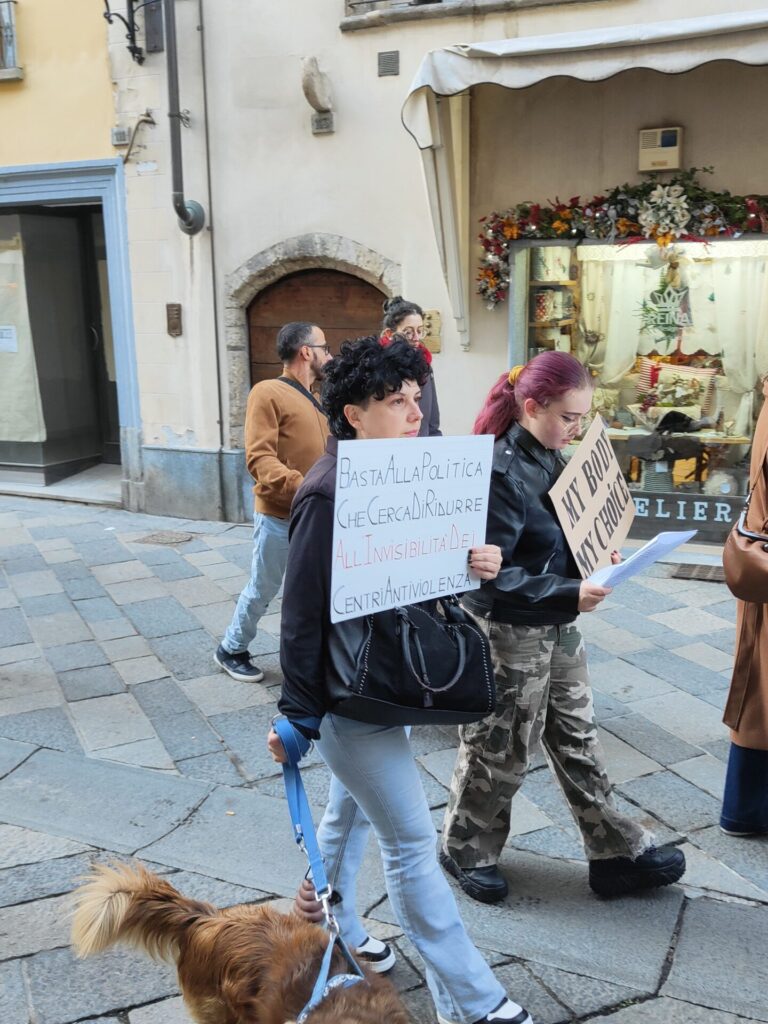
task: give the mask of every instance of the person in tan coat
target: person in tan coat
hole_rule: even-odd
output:
[[[280,588],[287,562],[289,517],[292,500],[306,474],[323,453],[329,431],[326,416],[310,389],[323,375],[323,368],[331,357],[323,332],[318,326],[307,322],[293,322],[282,326],[277,337],[277,353],[283,364],[283,375],[275,380],[261,381],[252,388],[248,399],[245,424],[246,463],[254,481],[254,547],[250,579],[240,595],[232,620],[214,655],[215,662],[234,679],[258,683],[265,675],[251,659],[247,648],[256,636],[259,621]]]
[[[768,592],[763,604],[737,601],[737,641],[732,679],[723,720],[731,728],[731,743],[720,826],[725,835],[746,836],[768,835]],[[748,515],[748,529],[764,533],[768,532],[768,401],[766,401],[758,418],[751,451],[750,486],[754,487]],[[762,394],[768,399],[768,373],[762,377]]]

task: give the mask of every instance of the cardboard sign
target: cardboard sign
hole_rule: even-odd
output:
[[[610,564],[610,553],[620,548],[628,533],[634,518],[634,504],[600,417],[596,417],[567,466],[549,493],[562,528],[583,578],[588,578],[596,569]]]
[[[339,622],[399,606],[473,589],[481,584],[468,573],[467,557],[470,547],[485,543],[493,436],[474,436],[341,441],[338,446],[331,588],[331,622]]]

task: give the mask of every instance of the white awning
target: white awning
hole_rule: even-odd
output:
[[[479,84],[492,84],[507,88],[525,88],[551,77],[566,76],[585,81],[601,80],[631,69],[642,68],[665,73],[681,73],[715,60],[731,60],[744,64],[759,65],[768,63],[768,8],[669,21],[453,46],[427,53],[418,69],[402,111],[403,123],[421,150],[438,245],[458,327],[466,344],[465,309],[468,289],[457,250],[456,223],[457,216],[450,136],[449,101],[442,98],[455,96]]]

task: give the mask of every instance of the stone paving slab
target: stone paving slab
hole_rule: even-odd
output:
[[[36,900],[32,903],[0,908],[0,960],[6,960],[68,945],[71,925],[70,919],[71,903],[68,895]]]
[[[22,969],[22,962],[17,960],[6,963],[0,963],[0,1019],[6,1024],[26,1024],[29,1020],[29,1013]]]
[[[178,680],[194,679],[199,677],[210,669],[215,648],[210,635],[202,628],[191,631],[168,636],[150,639],[150,645],[154,653],[166,666],[171,674]]]
[[[152,738],[100,749],[92,752],[92,756],[137,767],[173,772],[177,775],[175,763],[158,737]]]
[[[452,883],[463,918],[474,940],[479,946],[574,973],[645,991],[656,991],[684,897],[679,887],[611,901],[597,900],[588,888],[586,866],[515,851],[505,852],[500,863],[510,882],[510,895],[501,903],[488,907],[474,902]],[[372,916],[391,922],[395,920],[388,900]]]
[[[148,639],[167,636],[191,631],[199,628],[199,622],[183,606],[172,597],[166,595],[161,599],[137,601],[123,605],[123,609],[128,618],[132,621],[138,632]]]
[[[154,738],[156,734],[151,723],[130,693],[119,693],[114,695],[79,701],[71,704],[69,710],[76,728],[83,742],[85,749],[89,752]]]
[[[221,786],[215,789],[195,812],[175,830],[142,848],[141,858],[148,858],[176,867],[209,875],[250,888],[258,878],[258,887],[283,896],[293,896],[306,867],[306,860],[293,839],[286,802],[250,791]]]
[[[0,907],[27,902],[70,892],[75,886],[79,877],[88,871],[94,857],[88,854],[76,854],[0,869]]]
[[[104,665],[89,668],[77,669],[59,673],[58,678],[65,700],[71,702],[112,695],[123,692],[126,688],[120,677],[111,665]]]
[[[210,718],[222,714],[239,711],[262,704],[274,702],[275,696],[264,685],[240,682],[221,672],[212,675],[205,675],[195,679],[180,681],[180,687],[206,717]]]
[[[49,750],[40,750],[0,783],[0,802],[4,819],[13,824],[42,830],[123,853],[132,853],[165,835],[181,824],[210,791],[208,786],[188,779],[164,776],[104,761],[97,761]]]
[[[64,837],[10,824],[0,824],[0,868],[39,863],[87,851],[91,848],[84,843]]]
[[[685,742],[677,736],[653,722],[641,714],[631,712],[621,716],[615,716],[603,724],[605,729],[622,739],[653,760],[664,766],[694,758],[702,753],[700,748]],[[597,720],[604,721],[600,715]]]
[[[702,755],[669,765],[671,770],[718,800],[722,799],[726,774],[726,764],[709,754]]]
[[[26,967],[32,1001],[36,1014],[36,1024],[66,1024],[99,1014],[105,1014],[177,994],[175,970],[168,965],[155,963],[143,955],[123,950],[112,950],[83,961],[75,960],[70,948],[40,953],[27,960]]]
[[[692,902],[687,906],[672,968],[662,990],[662,994],[758,1020],[768,1021],[768,961],[765,952],[768,947],[768,907],[748,907],[702,899]]]
[[[679,846],[686,856],[686,873],[682,881],[686,888],[706,890],[716,893],[722,893],[750,900],[756,900],[768,903],[768,892],[753,884],[715,858],[705,853],[689,841]]]
[[[642,807],[652,806],[656,815],[671,827],[682,833],[705,826],[716,820],[720,809],[719,801],[670,771],[662,771],[655,774],[632,780],[617,787],[620,792]]]
[[[22,713],[0,716],[0,736],[62,751],[82,753],[81,745],[64,710],[59,707],[49,707]]]
[[[150,681],[132,686],[131,692],[145,713],[151,718],[176,714],[193,711],[194,706],[182,689],[173,679],[167,678]]]
[[[140,856],[176,867],[197,872],[251,888],[257,880],[259,888],[292,898],[306,870],[306,859],[294,842],[285,798],[273,798],[251,791],[222,786],[218,788],[180,828],[141,851]],[[358,881],[358,905],[365,911],[381,902],[385,894],[381,861],[374,843],[369,842]],[[317,823],[322,811],[318,807],[313,814]]]
[[[706,742],[723,740],[724,730],[722,722],[722,713],[710,705],[695,696],[677,690],[659,696],[634,701],[627,706],[630,710],[643,715],[661,727],[674,726],[675,734],[688,743],[701,746]]]
[[[621,1009],[606,1016],[600,1016],[593,1018],[601,1024],[743,1024],[743,1019],[728,1013],[723,1013],[670,998],[656,998]]]
[[[698,830],[691,838],[699,848],[763,890],[768,891],[768,837],[742,838],[725,836],[715,824],[704,829]]]
[[[680,658],[673,651],[649,650],[638,652],[631,657],[635,665],[689,693],[696,694],[708,693],[713,691],[722,692],[727,688],[727,684],[718,672],[701,666],[685,658]]]
[[[602,661],[590,667],[590,678],[594,688],[622,702],[628,702],[674,692],[674,685],[639,667],[617,657],[609,661]]]
[[[0,777],[9,773],[30,756],[36,749],[36,745],[16,741],[4,738],[0,738]]]
[[[32,636],[26,623],[22,610],[16,606],[0,610],[0,647],[14,646],[32,641]]]
[[[536,1024],[557,1024],[567,1019],[569,1015],[568,1008],[553,996],[523,965],[515,963],[496,967],[494,973],[498,980],[515,1001],[526,1008]]]
[[[571,1015],[581,1017],[643,997],[648,994],[639,989],[616,985],[601,980],[567,972],[540,964],[527,965],[532,975],[544,984],[549,991],[570,1011]]]
[[[9,564],[0,566],[0,665],[15,667],[13,678],[0,666],[0,774],[0,806],[39,803],[42,832],[15,825],[0,831],[0,854],[8,847],[6,867],[0,855],[0,903],[33,914],[63,892],[78,864],[109,855],[166,850],[161,860],[182,890],[200,898],[231,902],[283,895],[288,906],[306,862],[293,843],[278,770],[265,751],[265,734],[279,690],[279,599],[274,602],[251,649],[268,676],[263,684],[240,684],[215,669],[211,656],[250,566],[251,529],[22,499],[12,500]],[[663,975],[664,936],[682,901],[747,901],[766,909],[768,858],[765,841],[728,840],[715,827],[729,739],[720,719],[733,647],[733,602],[722,585],[670,580],[671,566],[661,565],[616,591],[598,613],[581,618],[595,681],[595,706],[611,777],[632,800],[617,792],[617,806],[655,829],[660,841],[684,842],[690,868],[684,886],[607,905],[589,894],[579,833],[539,750],[519,798],[502,864],[514,888],[511,907],[486,908],[458,897],[478,934],[490,933],[489,960],[523,991],[524,971],[538,1023],[621,1013],[640,1024],[629,998],[648,1008],[647,1020],[688,1020],[686,1002],[649,997],[656,987],[638,982]],[[151,736],[94,750],[102,760],[87,759],[70,723],[79,703],[108,701],[129,696],[150,724]],[[111,990],[85,1007],[74,987],[92,985],[82,963],[71,989],[73,1019],[126,1024],[165,1024],[178,1005],[174,992],[143,991],[114,1003]],[[415,729],[412,735],[438,830],[456,748],[456,729]],[[380,921],[369,928],[395,940],[406,961],[395,979],[414,1008],[416,1021],[435,1021],[414,951],[392,923]],[[387,915],[381,864],[375,842],[370,842],[360,879],[360,910]],[[318,817],[329,779],[315,752],[305,774]],[[70,748],[72,758],[34,775],[39,744]],[[172,547],[139,543],[159,528],[193,536]],[[97,821],[99,835],[82,844],[85,819]],[[24,960],[27,970],[52,954],[31,951]],[[722,1010],[709,1010],[708,1023],[732,1021]],[[15,765],[18,751],[3,744],[23,744],[28,761]],[[91,785],[91,771],[108,773],[100,785]],[[164,802],[179,786],[183,799]],[[129,768],[117,758],[146,767]]]
[[[216,753],[222,751],[222,742],[208,724],[207,720],[194,709],[172,714],[153,716],[151,722],[165,748],[174,760],[185,759],[211,753]]]

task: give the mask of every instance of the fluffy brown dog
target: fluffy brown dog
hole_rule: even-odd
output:
[[[76,908],[71,937],[77,956],[88,957],[122,941],[156,958],[176,963],[180,987],[190,1015],[199,1024],[283,1024],[294,1020],[309,1000],[329,938],[321,927],[264,906],[241,905],[223,909],[182,896],[171,884],[140,865],[96,865],[85,883],[75,891]],[[408,1016],[394,988],[384,979],[368,971],[365,982],[333,990],[307,1018],[307,1024],[408,1024]],[[334,954],[330,975],[350,972],[337,948]]]

